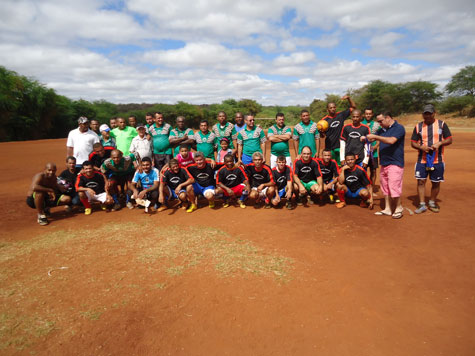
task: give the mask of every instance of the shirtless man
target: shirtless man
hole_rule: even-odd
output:
[[[45,225],[49,224],[46,214],[49,214],[49,208],[52,207],[62,205],[67,205],[71,203],[71,198],[70,196],[58,194],[59,190],[56,174],[57,168],[55,164],[50,162],[46,164],[44,171],[39,173],[34,176],[31,186],[30,186],[26,200],[27,205],[37,210],[38,216],[37,222],[41,225]]]

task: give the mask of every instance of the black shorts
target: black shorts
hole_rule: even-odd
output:
[[[54,201],[49,198],[49,195],[47,195],[44,201],[45,208],[46,207],[54,207],[59,205],[59,202],[62,196],[63,195],[57,194],[56,193],[56,197]],[[34,195],[29,196],[27,196],[26,200],[26,204],[33,209],[36,209],[35,200],[34,196],[35,196],[35,193],[32,194]]]
[[[372,159],[369,159],[368,166],[368,167],[370,170],[374,170],[378,168],[379,166],[379,161],[378,157],[374,157],[373,155]]]

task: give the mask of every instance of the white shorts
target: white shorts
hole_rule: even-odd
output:
[[[263,198],[267,197],[266,196],[266,194],[268,187],[266,187],[260,192],[259,196]],[[254,187],[251,189],[257,191],[257,187]]]
[[[270,157],[270,165],[271,169],[272,169],[277,166],[277,156],[271,154]],[[292,164],[291,157],[289,156],[290,157],[286,157],[286,165],[290,166],[291,168]]]
[[[96,201],[101,203],[105,203],[107,199],[107,193],[105,192],[98,194],[91,195],[87,190],[86,192],[85,192],[89,202],[94,202]]]

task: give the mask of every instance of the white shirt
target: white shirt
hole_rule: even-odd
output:
[[[96,133],[89,129],[85,132],[80,132],[78,128],[69,132],[67,142],[67,147],[73,147],[73,155],[76,159],[76,166],[81,164],[88,159],[89,155],[93,150],[93,145],[98,142],[100,142],[99,138]]]
[[[139,157],[142,158],[147,157],[152,158],[153,149],[152,144],[152,140],[148,140],[146,136],[145,135],[143,139],[139,137],[141,136],[137,136],[132,139],[132,140],[129,151],[132,153],[137,153],[141,156]]]

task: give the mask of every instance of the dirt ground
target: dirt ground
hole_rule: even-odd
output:
[[[454,133],[454,144],[446,149],[446,182],[442,184],[439,214],[428,212],[418,217],[407,210],[401,220],[374,216],[373,212],[353,204],[340,210],[331,205],[267,210],[230,208],[211,211],[207,206],[190,215],[181,210],[169,210],[149,217],[141,210],[111,212],[95,211],[90,217],[79,213],[72,217],[56,207],[50,225],[43,227],[36,224],[36,213],[25,205],[26,193],[33,175],[42,170],[47,161],[55,161],[60,169],[64,169],[65,140],[47,140],[32,142],[1,143],[0,208],[0,353],[4,355],[390,355],[473,355],[475,348],[475,243],[474,239],[475,185],[474,147],[475,133]],[[417,197],[413,170],[416,154],[407,141],[403,205],[414,211]]]

